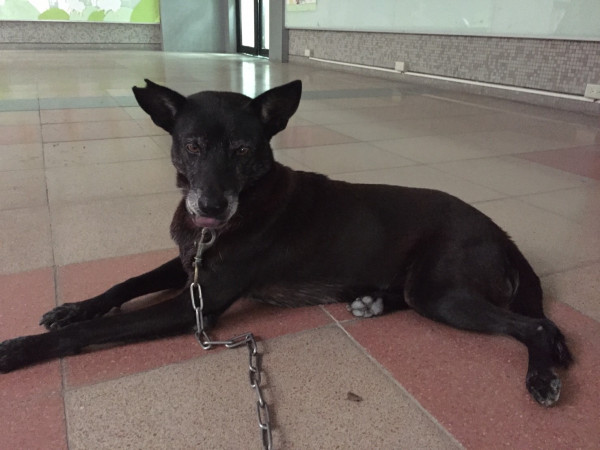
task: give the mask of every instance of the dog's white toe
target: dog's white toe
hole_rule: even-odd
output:
[[[350,304],[348,305],[348,309],[354,316],[359,317],[363,317],[367,318],[383,314],[383,298],[378,298],[374,299],[370,296],[364,296],[356,299]]]

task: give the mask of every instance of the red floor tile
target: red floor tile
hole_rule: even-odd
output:
[[[9,404],[3,403],[0,409],[0,449],[33,449],[45,450],[50,449],[54,450],[67,449],[66,431],[63,401],[61,394],[57,393],[37,398],[33,401],[16,401]]]
[[[51,361],[6,374],[0,374],[0,434],[0,449],[60,449],[66,447],[61,374],[59,361]],[[0,276],[0,341],[19,336],[44,332],[43,328],[37,325],[42,314],[54,306],[54,285],[52,269],[46,268],[29,272]]]
[[[0,405],[9,405],[16,401],[27,401],[52,394],[60,393],[62,389],[60,362],[55,360],[4,374],[0,374]]]
[[[55,294],[53,276],[53,270],[49,267],[28,272],[6,275],[0,275],[0,340],[11,338],[26,334],[40,333],[45,330],[38,325],[41,315],[55,306],[54,298]]]
[[[187,335],[103,349],[67,358],[65,366],[65,379],[69,387],[85,385],[119,377],[210,354],[215,351],[204,352],[191,333]],[[318,307],[284,309],[243,300],[235,305],[221,317],[214,330],[208,333],[212,340],[226,340],[243,333],[251,332],[260,340],[270,339],[281,335],[293,333],[322,326],[330,323],[329,317]]]
[[[69,265],[58,268],[57,280],[58,284],[58,295],[60,303],[80,301],[99,294],[116,284],[129,278],[151,270],[176,257],[178,253],[175,249],[170,249],[93,261]]]
[[[191,335],[101,349],[65,359],[65,379],[68,386],[80,386],[118,377],[205,355],[206,354]],[[222,316],[214,331],[209,335],[214,339],[228,339],[238,334],[252,331],[258,339],[268,339],[281,335],[318,327],[331,322],[330,317],[317,307],[290,309],[279,308],[250,301],[240,301]],[[71,265],[59,268],[59,295],[64,302],[77,301],[96,295],[116,283],[130,277],[156,267],[174,256],[174,251],[168,250]]]
[[[563,389],[561,399],[556,407],[548,409],[539,406],[531,399],[524,385],[528,354],[524,346],[509,338],[464,332],[431,322],[410,311],[400,312],[378,318],[349,323],[345,326],[351,334],[370,353],[445,427],[468,448],[498,448],[508,446],[515,448],[596,448],[600,438],[600,378],[596,375],[600,369],[600,324],[561,303],[555,303],[549,313],[565,333],[577,361],[570,370],[562,373]]]
[[[29,272],[0,276],[0,341],[24,335],[43,333],[44,329],[38,325],[39,320],[43,313],[51,309],[54,305],[54,290],[53,271],[49,267]],[[28,400],[35,396],[45,395],[61,391],[61,377],[58,360],[5,374],[0,376],[0,404],[6,405],[14,401]]]
[[[337,303],[324,305],[323,308],[337,321],[359,320],[347,310],[347,303]]]
[[[521,158],[565,171],[595,179],[600,181],[600,145],[585,146],[563,149],[540,151],[516,155]]]

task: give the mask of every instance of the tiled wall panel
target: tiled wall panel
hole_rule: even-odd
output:
[[[108,49],[114,48],[125,49],[156,50],[161,49],[162,41],[160,24],[135,24],[92,22],[54,22],[0,21],[0,48],[75,48]]]
[[[394,68],[395,61],[404,61],[409,71],[565,93],[583,95],[587,83],[600,83],[600,42],[461,36],[324,31],[291,29],[289,33],[289,56],[304,56],[304,49],[312,49],[314,57],[332,60],[389,68]]]

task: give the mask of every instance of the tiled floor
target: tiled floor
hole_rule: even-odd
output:
[[[88,298],[125,278],[155,267],[177,253],[167,231],[178,196],[169,157],[169,138],[139,110],[128,88],[148,78],[188,94],[205,89],[238,90],[250,95],[298,77],[304,81],[304,100],[287,130],[272,140],[278,160],[295,168],[319,171],[338,179],[437,188],[459,196],[491,216],[513,236],[543,278],[549,315],[564,331],[577,359],[572,369],[563,373],[564,391],[558,406],[548,410],[535,405],[524,387],[526,348],[507,338],[464,333],[428,321],[409,311],[366,320],[354,320],[341,305],[284,310],[242,301],[224,315],[213,335],[220,339],[251,330],[259,337],[265,375],[265,395],[272,409],[275,448],[354,449],[506,448],[599,449],[600,442],[600,119],[488,98],[447,92],[304,66],[279,64],[233,55],[181,55],[156,52],[109,52],[1,51],[3,84],[0,88],[0,340],[43,331],[36,325],[40,315],[58,303]],[[213,449],[260,448],[253,394],[248,385],[246,349],[204,352],[190,335],[120,347],[106,348],[0,376],[0,449],[200,448]]]

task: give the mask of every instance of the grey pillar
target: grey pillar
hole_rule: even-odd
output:
[[[289,40],[288,31],[285,27],[285,0],[271,0],[269,14],[270,14],[269,35],[270,44],[269,53],[269,59],[275,62],[288,62],[289,48]]]

